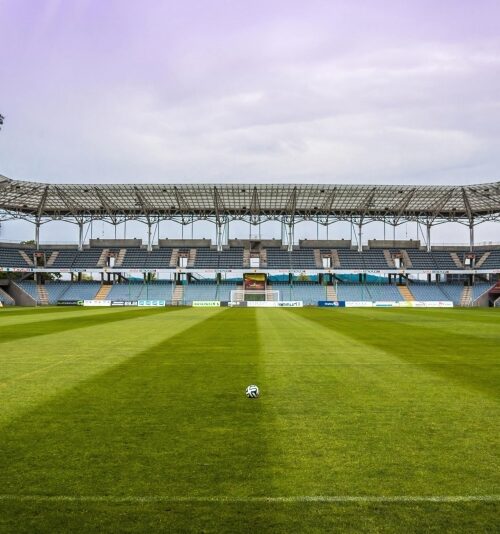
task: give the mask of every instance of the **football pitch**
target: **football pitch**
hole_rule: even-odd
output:
[[[500,505],[499,458],[500,310],[476,309],[423,310],[397,309],[150,309],[16,308],[0,310],[0,532],[370,532],[498,532]],[[251,383],[260,386],[260,399],[246,399],[244,389]]]

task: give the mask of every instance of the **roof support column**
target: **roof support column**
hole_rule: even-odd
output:
[[[426,226],[427,230],[427,239],[426,248],[427,252],[431,252],[431,226],[433,226],[429,223],[428,222]]]
[[[289,222],[288,225],[288,251],[292,251],[293,249],[294,235],[294,226],[295,224],[294,217],[291,217]]]
[[[474,247],[474,221],[475,220],[471,219],[469,225],[469,232],[470,248],[470,252],[472,252]]]
[[[83,221],[79,221],[78,223],[79,231],[78,250],[81,251],[82,251],[83,247],[83,225],[84,227]]]
[[[362,230],[363,224],[361,220],[358,225],[358,252],[362,252]]]
[[[150,219],[148,218],[147,222],[148,230],[148,236],[147,251],[150,252],[152,251],[152,223]]]
[[[36,218],[35,227],[35,242],[36,250],[38,251],[40,247],[40,224],[41,226],[40,219],[38,218]]]
[[[222,220],[218,220],[216,223],[216,237],[217,251],[222,251],[223,241],[223,230],[224,224]]]

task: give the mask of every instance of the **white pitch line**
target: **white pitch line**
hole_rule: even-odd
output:
[[[167,502],[190,503],[291,503],[299,502],[304,503],[383,503],[455,503],[478,502],[500,502],[500,495],[442,495],[420,496],[405,495],[395,496],[352,496],[348,495],[330,496],[250,496],[246,497],[214,496],[123,496],[101,495],[28,495],[0,494],[0,501],[44,502],[49,503],[55,502],[110,503],[146,503]]]

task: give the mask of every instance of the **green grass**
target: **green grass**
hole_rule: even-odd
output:
[[[500,314],[497,310],[214,309],[133,310],[50,308],[42,310],[2,309],[0,317],[0,532],[314,532],[497,532],[500,507],[498,428],[499,424]],[[259,400],[246,400],[244,388],[253,382],[262,387]]]

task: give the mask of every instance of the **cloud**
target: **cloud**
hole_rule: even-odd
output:
[[[254,182],[463,183],[497,179],[500,166],[500,41],[494,21],[499,10],[495,2],[484,0],[456,7],[456,2],[380,2],[290,1],[258,2],[165,2],[128,5],[90,1],[75,2],[3,2],[0,15],[6,21],[0,59],[0,76],[9,82],[0,86],[0,104],[7,121],[0,137],[0,172],[12,177],[60,182]]]

